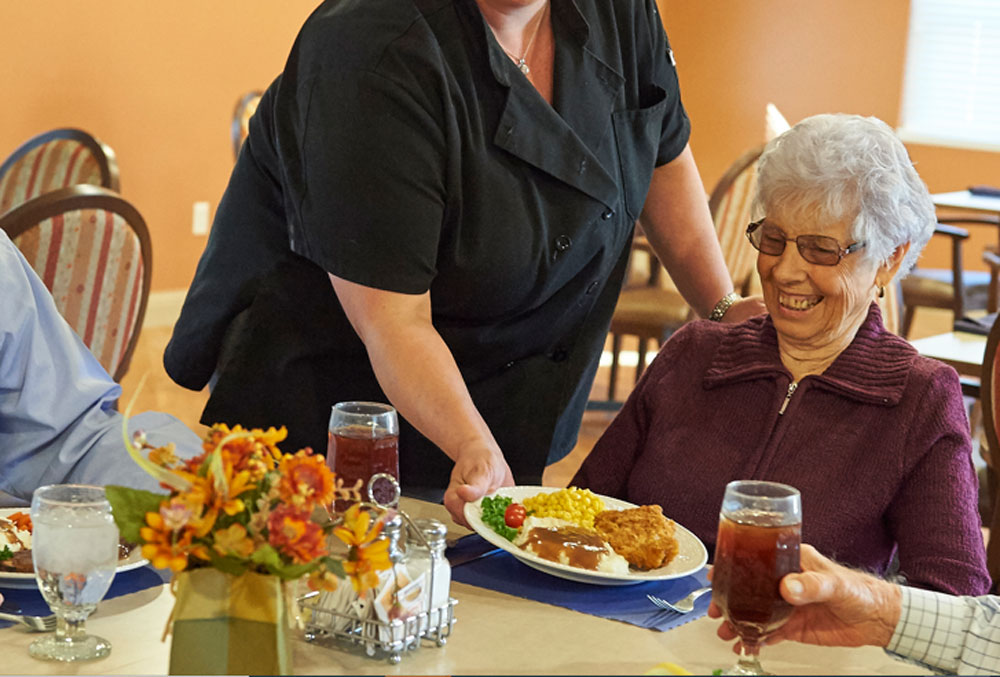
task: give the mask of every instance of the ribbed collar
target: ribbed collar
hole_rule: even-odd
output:
[[[821,386],[862,402],[893,406],[901,400],[910,370],[918,353],[907,341],[887,331],[883,326],[881,313],[877,304],[873,303],[865,320],[851,343],[822,374],[806,377],[816,386]],[[730,383],[769,377],[779,372],[791,379],[791,374],[780,361],[776,331],[770,314],[753,318],[732,328],[721,340],[702,382],[707,389]]]

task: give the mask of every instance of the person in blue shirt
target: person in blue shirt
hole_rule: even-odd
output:
[[[122,439],[122,415],[114,407],[123,390],[116,384],[60,314],[47,288],[8,236],[0,230],[0,491],[10,495],[0,500],[9,504],[29,500],[35,488],[53,483],[115,484],[157,490],[157,482],[129,458]],[[189,457],[201,452],[201,438],[182,423],[168,414],[150,411],[130,417],[129,432],[144,431],[150,443],[158,446],[173,442],[178,456]]]

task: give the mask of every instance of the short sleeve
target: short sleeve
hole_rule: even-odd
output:
[[[293,216],[289,225],[293,249],[334,275],[367,286],[405,293],[421,293],[427,290],[436,273],[437,251],[445,204],[443,136],[439,120],[441,106],[415,85],[407,85],[368,70],[332,74],[321,73],[300,84],[295,98],[303,120],[297,148],[292,149],[282,161],[300,163],[299,180],[290,182]]]
[[[645,5],[648,17],[652,46],[652,63],[653,81],[666,92],[666,104],[655,166],[666,164],[677,157],[687,145],[690,135],[690,121],[682,104],[675,58],[654,0],[646,0]]]

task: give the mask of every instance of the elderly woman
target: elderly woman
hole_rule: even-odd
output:
[[[734,325],[695,321],[673,334],[573,480],[573,484],[642,504],[660,504],[666,514],[693,531],[712,548],[725,484],[741,477],[785,482],[801,490],[803,505],[803,538],[834,559],[882,574],[898,552],[899,572],[910,584],[958,594],[980,595],[989,589],[968,426],[956,372],[940,362],[922,357],[904,340],[886,331],[876,299],[897,273],[910,269],[934,229],[935,215],[929,195],[895,134],[878,119],[844,115],[820,115],[804,120],[770,143],[760,159],[756,209],[762,217],[749,225],[746,236],[759,252],[757,265],[769,314]]]

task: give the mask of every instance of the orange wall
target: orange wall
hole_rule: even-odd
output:
[[[213,215],[233,164],[228,128],[238,95],[253,88],[263,88],[280,72],[297,30],[319,0],[171,0],[165,3],[142,0],[32,0],[28,2],[0,2],[0,85],[3,96],[0,111],[0,158],[34,134],[60,126],[80,126],[110,145],[118,156],[123,196],[133,202],[147,221],[153,237],[153,290],[187,287],[207,237],[191,235],[193,202],[209,201]]]
[[[898,126],[909,12],[909,0],[657,0],[676,57],[684,103],[693,123],[691,143],[705,182],[710,188],[741,151],[763,141],[763,110],[768,101],[774,103],[791,123],[821,112],[843,112],[877,116],[893,126]],[[932,192],[959,190],[978,183],[1000,185],[1000,154],[908,144],[912,159]],[[965,247],[966,267],[981,267],[979,256],[983,243],[996,241],[996,232],[982,229]],[[934,239],[925,252],[923,266],[948,267],[949,245]]]
[[[235,101],[242,92],[267,85],[280,70],[297,30],[318,0],[174,0],[165,4],[131,0],[103,0],[93,3],[59,0],[0,1],[0,78],[4,95],[0,113],[0,158],[35,133],[60,126],[81,126],[111,145],[118,154],[123,194],[139,208],[149,223],[154,245],[154,290],[181,288],[189,283],[206,237],[191,235],[192,203],[208,200],[214,212],[233,164],[227,128]],[[813,113],[837,111],[877,115],[893,125],[898,123],[909,0],[658,0],[679,66],[684,101],[693,122],[692,144],[707,186],[711,186],[740,152],[762,140],[764,104],[774,102],[792,123]],[[910,150],[932,191],[956,190],[976,182],[1000,185],[1000,154],[911,145]],[[943,266],[946,253],[934,245],[926,257]],[[976,242],[966,248],[970,264],[978,257]]]

